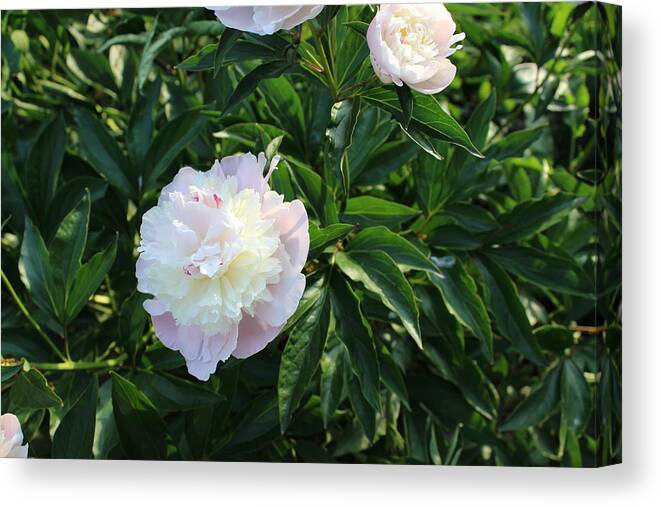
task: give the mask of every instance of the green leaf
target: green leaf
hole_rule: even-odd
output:
[[[348,395],[351,406],[365,435],[370,442],[375,438],[376,432],[376,413],[374,407],[369,402],[363,394],[359,381],[349,368],[345,368],[344,372]]]
[[[82,257],[87,241],[90,207],[90,193],[86,191],[83,197],[75,208],[67,215],[59,226],[54,237],[49,246],[54,281],[60,289],[60,293],[64,299],[64,304],[66,308],[66,301],[81,265]]]
[[[108,60],[104,55],[94,51],[90,51],[74,48],[69,53],[75,63],[75,67],[82,73],[87,80],[104,88],[116,92],[118,91]]]
[[[338,214],[333,191],[329,188],[319,175],[313,171],[303,166],[295,165],[291,170],[297,185],[324,228],[338,222]]]
[[[221,68],[223,67],[225,58],[243,32],[241,31],[226,27],[219,39],[218,46],[214,55],[214,70],[213,77],[216,78]]]
[[[50,256],[39,231],[33,224],[31,220],[26,215],[23,240],[21,248],[21,259],[29,286],[30,294],[35,304],[47,313],[60,316],[62,303],[56,296],[56,292],[50,260]]]
[[[13,410],[18,411],[19,409],[34,410],[58,407],[63,405],[62,399],[57,394],[49,385],[45,377],[38,370],[31,368],[30,370],[21,372],[14,382],[11,388],[10,395],[11,403]]]
[[[560,400],[560,368],[556,367],[547,373],[545,377],[534,389],[530,395],[517,405],[512,413],[506,421],[500,425],[499,431],[514,431],[524,429],[542,422],[548,418],[557,406]]]
[[[281,431],[285,431],[290,423],[294,412],[302,400],[306,388],[318,367],[327,338],[330,318],[330,301],[327,288],[325,286],[319,297],[305,315],[298,322],[291,331],[281,358],[278,380],[278,408]]]
[[[415,291],[416,297],[420,300],[421,318],[421,325],[424,336],[438,337],[442,337],[444,342],[450,345],[454,355],[461,357],[465,356],[465,342],[464,329],[457,319],[452,315],[445,304],[439,304],[442,300],[442,295],[439,289],[433,285],[429,285],[415,284]]]
[[[343,24],[353,30],[360,35],[366,37],[369,24],[365,22],[356,20],[351,20],[353,21],[348,21]]]
[[[5,358],[6,364],[0,364],[0,373],[1,371],[0,380],[1,382],[5,382],[11,379],[15,376],[21,371],[22,371],[24,362],[22,360],[17,362],[9,362],[12,361]]]
[[[442,193],[445,192],[444,181],[447,171],[446,164],[434,157],[427,157],[423,156],[417,158],[412,165],[412,174],[414,182],[414,189],[417,201],[419,205],[424,211],[425,215],[429,215],[438,209],[444,203],[441,200]]]
[[[148,315],[143,307],[143,302],[149,297],[135,290],[131,295],[122,302],[119,313],[119,338],[118,343],[126,349],[132,357],[139,346],[145,330],[145,326],[149,320]]]
[[[137,188],[129,179],[128,174],[129,164],[116,142],[110,135],[100,121],[86,109],[74,108],[73,114],[81,144],[88,160],[94,169],[122,194],[127,195]],[[136,176],[134,182],[138,181]]]
[[[490,212],[478,206],[465,203],[455,203],[441,210],[440,216],[447,217],[461,227],[473,233],[483,233],[492,231],[498,228],[498,223]]]
[[[349,17],[349,5],[341,9],[334,26],[335,30],[335,39],[337,42],[333,57],[333,72],[338,88],[343,89],[359,80],[363,64],[369,55],[369,48],[363,35],[348,27],[343,21]]]
[[[474,250],[482,247],[483,241],[473,233],[468,231],[457,225],[451,224],[446,224],[435,228],[430,234],[428,238],[428,242],[430,246],[442,249],[457,250]]]
[[[103,280],[113,263],[115,259],[117,247],[117,234],[107,248],[97,253],[85,264],[80,268],[74,282],[67,302],[66,311],[67,321],[73,320],[83,308],[89,299],[95,292]]]
[[[396,227],[418,215],[419,211],[404,205],[394,202],[375,197],[365,195],[348,199],[345,212],[341,216],[347,222],[356,224],[364,227],[382,225],[390,227]]]
[[[458,388],[466,402],[470,405],[485,418],[492,420],[496,414],[496,402],[492,393],[494,389],[490,384],[488,379],[476,363],[462,352],[457,353],[443,336],[443,339],[425,340],[424,352],[430,363],[438,369],[441,377],[452,383]]]
[[[276,78],[261,81],[258,88],[263,96],[272,118],[275,125],[281,126],[292,136],[299,148],[302,155],[305,151],[307,132],[306,133],[304,110],[300,94],[288,78],[284,75]]]
[[[134,163],[134,167],[141,167],[147,152],[152,143],[152,133],[154,124],[153,117],[153,111],[158,101],[161,91],[162,81],[159,74],[154,81],[150,83],[144,92],[144,96],[137,100],[130,115],[127,140],[129,154]]]
[[[223,116],[229,112],[240,103],[254,92],[261,81],[267,79],[275,78],[283,74],[291,67],[290,63],[286,61],[276,60],[259,65],[243,77],[230,97],[223,111]]]
[[[52,457],[64,459],[86,459],[91,458],[95,432],[96,411],[98,396],[98,381],[96,375],[90,375],[87,385],[78,399],[66,414],[60,423],[53,437]]]
[[[133,383],[114,372],[110,372],[112,383],[112,399],[113,411],[122,447],[129,458],[136,459],[164,459],[166,455],[166,444],[167,434],[165,425],[150,399],[136,387]]]
[[[504,271],[487,257],[482,257],[476,262],[484,280],[488,304],[497,326],[501,333],[512,342],[513,346],[525,357],[538,366],[545,366],[547,362],[544,357],[533,333],[524,308],[519,298],[516,287]]]
[[[548,350],[558,355],[564,354],[564,351],[574,345],[574,332],[567,328],[557,325],[550,324],[541,326],[535,329],[534,333],[536,339],[543,349]]]
[[[414,102],[414,98],[412,94],[411,90],[405,83],[401,86],[395,85],[395,88],[399,102],[402,113],[401,120],[402,125],[404,129],[407,129],[409,126],[413,111]]]
[[[578,436],[579,436],[585,431],[592,408],[592,394],[583,374],[572,359],[566,358],[562,360],[561,387],[561,428],[566,428]]]
[[[486,143],[490,124],[493,118],[496,109],[497,101],[497,96],[494,90],[487,98],[480,102],[471,115],[466,125],[466,130],[477,147],[482,149]]]
[[[477,287],[474,280],[467,272],[459,259],[455,259],[453,266],[449,267],[439,266],[436,272],[429,272],[428,275],[430,280],[441,292],[447,308],[461,323],[467,327],[482,341],[484,355],[489,361],[493,361],[493,338],[490,321],[485,307],[477,291]]]
[[[395,171],[400,171],[415,155],[419,153],[419,147],[416,143],[412,143],[408,140],[402,140],[383,144],[372,154],[367,162],[365,169],[361,171],[357,177],[353,178],[353,167],[351,175],[357,185],[377,185],[387,182],[390,175]]]
[[[65,151],[66,137],[64,118],[62,113],[58,113],[43,129],[31,148],[26,165],[25,185],[34,208],[40,217],[44,218],[55,192]]]
[[[151,70],[153,62],[156,57],[174,38],[182,35],[186,32],[186,28],[182,27],[175,27],[167,30],[161,33],[155,41],[154,38],[158,23],[155,21],[147,42],[142,53],[138,69],[137,81],[139,90],[142,90]]]
[[[435,271],[436,267],[432,261],[408,240],[383,226],[365,228],[350,241],[347,251],[352,252],[367,252],[378,250],[382,251],[389,255],[397,264],[402,272],[410,270]]]
[[[371,292],[379,296],[384,305],[398,315],[407,331],[421,349],[422,347],[421,336],[419,326],[419,315],[417,306],[411,286],[395,263],[393,259],[385,253],[380,251],[372,251],[370,252],[337,252],[336,257],[337,264],[344,273],[355,282],[360,282]]]
[[[173,119],[160,129],[145,157],[144,172],[144,189],[149,190],[155,188],[159,177],[167,170],[173,161],[189,143],[202,133],[208,123],[208,117],[198,110],[193,110],[184,113]]]
[[[443,110],[438,102],[432,95],[415,94],[415,100],[412,111],[411,121],[407,130],[418,131],[435,139],[452,143],[461,147],[476,157],[482,157],[481,153],[458,123],[447,113]],[[400,123],[404,124],[404,119],[397,95],[394,90],[387,87],[379,87],[365,91],[361,95],[366,101],[379,107],[392,114]]]
[[[330,143],[329,151],[330,165],[335,174],[341,177],[343,187],[344,195],[349,195],[351,177],[348,163],[347,150],[350,148],[360,109],[360,100],[356,97],[355,99],[342,102],[339,106],[332,109],[331,118],[331,122],[332,126],[328,129],[328,136]]]
[[[377,346],[378,352],[379,370],[382,383],[392,392],[396,395],[407,410],[411,410],[408,393],[402,372],[392,357],[388,349],[385,345]]]
[[[483,163],[465,167],[470,157],[468,153],[464,150],[455,150],[448,166],[445,185],[442,189],[443,197],[448,198],[464,191],[466,185],[473,181],[474,176],[480,173],[484,165]],[[497,99],[495,90],[474,109],[466,125],[466,130],[476,146],[481,150],[483,149],[487,139],[489,128],[495,112]]]
[[[336,320],[336,334],[347,349],[351,369],[359,381],[362,394],[375,411],[380,409],[379,388],[379,366],[371,328],[360,309],[360,301],[347,282],[342,277],[333,277],[331,281],[331,301]]]
[[[98,391],[98,400],[96,410],[96,414],[94,442],[92,448],[93,454],[96,459],[107,459],[110,452],[119,445],[119,436],[113,412],[112,399],[112,380],[106,380],[100,387]]]
[[[214,406],[223,400],[223,396],[212,391],[200,384],[185,380],[166,373],[140,372],[133,379],[135,384],[152,402],[157,409],[162,412],[176,412]]]
[[[593,288],[582,268],[570,257],[566,257],[529,247],[521,247],[512,246],[508,247],[501,247],[488,250],[487,254],[495,263],[511,273],[539,286],[560,292],[586,297],[593,297]]]
[[[355,227],[350,224],[334,224],[324,228],[319,228],[316,224],[311,222],[309,228],[310,240],[310,244],[308,256],[308,261],[313,260],[316,258],[328,247],[335,244],[346,236]]]
[[[558,222],[567,215],[569,211],[579,206],[584,202],[586,198],[558,192],[556,195],[525,201],[517,205],[510,211],[498,217],[501,228],[490,237],[491,243],[507,243],[527,239],[534,235],[543,231]]]
[[[325,428],[327,428],[342,400],[344,381],[345,358],[346,350],[342,345],[338,344],[330,349],[328,352],[323,354],[320,363],[321,368],[320,391],[320,401],[322,420]]]
[[[503,160],[510,157],[519,156],[539,138],[544,130],[549,127],[544,126],[540,126],[529,129],[517,131],[509,134],[488,147],[485,156],[488,159]]]

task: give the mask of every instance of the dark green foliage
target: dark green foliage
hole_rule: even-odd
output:
[[[599,466],[621,461],[621,44],[619,7],[586,3],[448,5],[460,31],[466,32],[465,47],[450,58],[459,70],[451,86],[434,97],[380,83],[374,75],[365,38],[374,10],[365,6],[327,6],[317,18],[293,30],[262,37],[224,28],[207,9],[193,9],[2,12],[2,410],[19,416],[33,457],[547,466]],[[204,384],[187,374],[183,358],[157,341],[134,278],[141,216],[156,203],[160,191],[184,165],[207,171],[215,159],[249,150],[283,158],[269,185],[290,200],[302,200],[310,218],[306,292],[279,336],[264,351],[246,359],[229,358]]]

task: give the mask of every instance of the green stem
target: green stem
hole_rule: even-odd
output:
[[[86,370],[93,370],[111,368],[121,366],[127,358],[127,354],[123,354],[115,358],[102,361],[66,361],[59,363],[45,363],[31,362],[30,365],[40,370],[47,371],[63,371]]]
[[[338,101],[337,100],[337,86],[331,70],[329,61],[326,54],[321,41],[321,36],[314,30],[314,34],[315,46],[319,53],[322,63],[324,74],[326,76],[327,84],[329,88],[334,102]]]
[[[11,283],[5,273],[1,271],[2,280],[6,286],[17,305],[21,311],[38,333],[44,340],[55,354],[63,361],[67,361],[67,359],[64,355],[33,318],[20,298],[14,289]]]
[[[71,360],[71,357],[69,345],[68,332],[67,326],[65,323],[63,326],[63,331],[62,338],[64,343],[65,351],[65,355],[68,362],[72,361]]]
[[[116,296],[114,291],[112,288],[110,279],[109,275],[105,275],[105,281],[108,292],[109,297],[111,304],[111,308],[116,314],[118,310],[118,306],[116,300]]]

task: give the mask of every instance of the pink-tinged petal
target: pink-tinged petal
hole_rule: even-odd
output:
[[[274,33],[284,27],[283,24],[289,17],[294,15],[302,8],[299,6],[262,6],[254,8],[253,19],[255,26],[259,27],[260,32],[269,35]]]
[[[432,78],[436,74],[440,64],[436,60],[418,65],[402,65],[401,67],[399,76],[403,82],[411,87],[418,83],[424,82]]]
[[[260,35],[265,35],[253,21],[254,7],[236,7],[224,6],[222,7],[216,7],[212,8],[217,19],[227,27],[259,34]]]
[[[207,380],[210,374],[214,372],[217,366],[218,362],[227,360],[236,346],[238,335],[238,328],[235,324],[227,333],[220,333],[213,335],[205,335],[201,329],[196,326],[179,326],[164,303],[156,299],[144,301],[143,308],[151,315],[155,333],[161,342],[168,348],[181,352],[185,359],[190,374],[201,380]]]
[[[256,316],[244,315],[239,324],[239,337],[236,348],[232,354],[235,357],[241,359],[249,357],[264,349],[279,333],[283,326],[270,326],[259,319]]]
[[[281,22],[280,29],[286,30],[290,30],[304,22],[315,17],[320,13],[324,6],[322,5],[303,5],[296,12],[286,19]]]
[[[447,59],[444,59],[439,69],[436,74],[426,81],[421,83],[411,84],[411,88],[425,94],[434,94],[438,93],[449,86],[456,74],[456,66]]]
[[[152,299],[143,301],[143,307],[152,317],[161,315],[169,311],[166,304],[161,301],[157,299]]]
[[[20,423],[18,419],[14,414],[7,413],[0,416],[0,432],[3,436],[0,446],[0,458],[26,458],[28,453],[28,445],[21,445],[23,441],[23,435]]]
[[[263,218],[271,218],[275,220],[274,227],[280,232],[280,239],[284,246],[294,271],[301,271],[305,264],[309,249],[309,222],[307,213],[302,202],[297,199],[286,204],[280,195],[275,192],[270,191],[265,193],[262,210]]]
[[[372,64],[374,72],[381,81],[385,84],[389,84],[393,82],[393,78],[381,68],[381,67],[376,61],[373,55],[370,55],[370,60]],[[402,86],[401,81],[398,86]]]
[[[6,456],[8,458],[20,458],[24,459],[28,457],[28,444],[26,444],[21,446],[15,445],[9,452]]]
[[[161,191],[158,203],[160,204],[163,202],[170,201],[172,197],[171,194],[177,193],[181,193],[185,195],[189,194],[189,188],[194,185],[195,179],[198,178],[201,173],[192,168],[187,166],[180,169],[172,182],[165,186]]]
[[[187,368],[190,374],[194,376],[199,380],[204,381],[208,380],[210,375],[216,371],[219,362],[227,360],[236,347],[238,338],[238,326],[234,325],[228,334],[219,334],[211,336],[205,338],[201,354],[198,358],[192,359],[186,359]]]
[[[284,325],[289,317],[294,313],[304,292],[306,279],[302,273],[295,272],[291,272],[283,275],[281,279],[277,284],[269,285],[268,289],[272,297],[270,301],[262,301],[255,304],[254,309],[254,313],[260,320],[269,325],[275,327]]]
[[[382,5],[379,11],[372,20],[369,25],[366,37],[371,56],[371,60],[376,73],[381,79],[382,75],[386,79],[382,79],[385,83],[394,81],[401,86],[401,81],[397,82],[400,69],[399,63],[392,52],[383,39],[381,30],[382,30],[381,20],[382,20],[386,11]]]
[[[250,188],[259,193],[264,192],[264,178],[263,173],[265,158],[259,160],[251,153],[224,157],[217,166],[215,163],[212,169],[212,174],[236,177],[238,184],[238,190]]]

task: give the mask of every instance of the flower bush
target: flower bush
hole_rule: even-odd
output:
[[[619,7],[588,3],[319,6],[34,11],[4,11],[2,25],[2,453],[42,458],[153,459],[550,466],[599,466],[621,461],[621,51]]]

